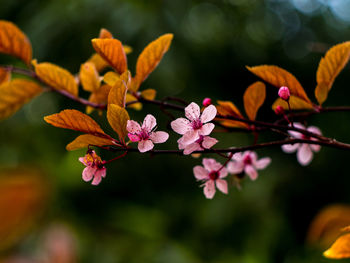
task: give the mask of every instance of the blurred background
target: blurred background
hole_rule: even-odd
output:
[[[55,94],[43,94],[32,101],[12,117],[0,123],[0,262],[157,262],[179,263],[216,262],[261,263],[334,262],[322,257],[322,253],[336,237],[339,227],[350,224],[350,202],[348,161],[350,154],[345,151],[323,148],[308,167],[302,167],[297,163],[295,155],[284,154],[279,147],[257,151],[260,157],[271,156],[272,164],[260,173],[257,181],[244,180],[241,191],[231,184],[228,197],[218,192],[213,200],[206,200],[192,173],[193,166],[200,164],[201,160],[176,156],[155,156],[132,154],[107,166],[107,176],[97,188],[81,180],[81,173],[84,167],[78,160],[86,150],[66,152],[65,145],[74,139],[78,133],[49,126],[42,117],[70,107],[84,111],[83,107]],[[327,49],[336,44],[350,39],[350,0],[214,0],[210,1],[168,0],[74,0],[49,1],[45,0],[0,0],[0,18],[14,22],[27,34],[32,43],[35,57],[39,62],[48,61],[66,68],[75,73],[93,52],[90,40],[97,36],[101,27],[108,28],[116,38],[133,47],[133,51],[128,57],[129,68],[134,72],[137,56],[148,43],[164,33],[174,33],[174,39],[170,49],[159,66],[149,77],[141,89],[152,88],[157,90],[159,98],[175,96],[199,103],[207,96],[215,100],[231,100],[243,111],[242,98],[245,88],[258,79],[245,69],[246,65],[274,64],[290,71],[299,79],[309,96],[314,100],[316,70],[320,59]],[[347,113],[330,113],[310,118],[309,123],[320,127],[324,135],[349,143],[350,117]],[[349,105],[349,67],[346,67],[335,82],[326,105],[331,106]],[[219,147],[225,147],[251,144],[254,138],[249,134],[218,134]],[[269,121],[275,119],[271,106],[277,95],[277,89],[267,86],[267,100],[256,118]],[[148,112],[155,115],[162,131],[168,121],[156,107],[146,105],[141,112],[130,110],[131,118],[141,121]],[[177,134],[171,133],[171,140],[158,148],[176,148]],[[110,130],[104,117],[94,113],[93,117],[108,131]],[[18,63],[7,56],[1,55],[1,64]],[[260,142],[278,138],[267,133],[260,136]],[[337,204],[320,217],[314,221],[318,213],[328,206]],[[113,154],[100,152],[104,159],[113,159]]]

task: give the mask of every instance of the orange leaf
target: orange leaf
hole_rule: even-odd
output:
[[[332,86],[335,79],[348,62],[350,57],[350,41],[349,41],[334,46],[328,50],[324,58],[322,58],[319,64],[316,77],[317,82],[317,86],[315,90],[315,94],[316,98],[320,105],[327,99],[328,93]]]
[[[85,148],[89,146],[89,145],[100,146],[112,145],[114,144],[112,140],[95,136],[90,134],[86,134],[78,136],[74,141],[73,141],[66,146],[66,149],[69,151],[78,150],[76,149]]]
[[[218,113],[218,115],[225,116],[231,116],[235,117],[244,118],[238,109],[232,102],[228,101],[217,101],[218,105],[216,106]],[[249,126],[245,123],[237,121],[231,120],[224,120],[217,118],[216,119],[221,122],[221,124],[227,127],[243,127],[245,128]]]
[[[100,72],[104,70],[105,68],[109,66],[109,65],[100,55],[95,53],[95,54],[92,55],[87,62],[90,62],[94,64],[97,71]]]
[[[171,42],[173,38],[173,34],[164,34],[157,39],[153,41],[148,45],[146,47],[142,52],[138,58],[136,66],[136,72],[135,79],[136,91],[140,85],[157,66],[161,60],[163,56],[168,50],[170,46]]]
[[[64,110],[59,113],[54,114],[44,117],[44,120],[48,123],[56,127],[74,130],[104,138],[110,138],[93,119],[79,111],[75,110]]]
[[[102,85],[98,90],[90,94],[89,101],[93,103],[102,104],[106,104],[108,100],[108,96],[111,89],[111,86],[107,85]],[[90,114],[94,109],[93,107],[89,106],[87,106],[86,111],[87,114]]]
[[[131,47],[127,45],[123,45],[124,51],[127,56],[128,54],[132,53],[133,50],[132,47]]]
[[[107,84],[111,86],[115,86],[113,85],[117,82],[116,81],[120,79],[120,75],[118,73],[111,71],[107,72],[103,77],[103,81]]]
[[[326,258],[335,259],[339,259],[350,258],[350,232],[339,237],[328,250],[326,250],[323,254]]]
[[[121,74],[127,70],[127,61],[125,52],[121,42],[119,40],[115,39],[92,39],[92,44],[97,53],[105,60],[120,74]]]
[[[113,37],[112,33],[106,29],[105,28],[101,28],[99,35],[99,38],[102,39],[112,39]]]
[[[42,92],[42,88],[36,83],[32,81],[24,79],[16,79],[9,82],[6,82],[0,85],[0,119],[3,119],[9,117],[22,107],[23,105]]]
[[[70,72],[56,65],[50,63],[44,62],[45,63],[40,63],[38,64],[34,63],[35,69],[35,71],[38,77],[45,83],[51,87],[58,90],[64,90],[75,96],[78,96],[78,87],[74,77]]]
[[[127,89],[126,83],[123,80],[119,79],[115,82],[115,83],[110,92],[108,96],[108,104],[115,104],[123,108],[125,108],[126,95]]]
[[[303,88],[299,82],[292,74],[285,70],[276,66],[266,65],[261,65],[263,66],[247,67],[247,69],[257,76],[261,78],[265,81],[279,88],[282,86],[287,86],[290,90],[291,94],[301,99],[310,104],[311,103],[305,92]]]
[[[129,93],[127,93],[126,96],[126,104],[131,103],[129,102],[135,102],[127,106],[129,108],[131,108],[137,110],[141,110],[142,108],[142,103],[138,102],[137,102],[134,101],[137,101],[137,98],[131,94]]]
[[[146,99],[149,100],[154,100],[156,96],[156,90],[152,89],[147,89],[142,91],[141,92],[141,96]]]
[[[292,110],[298,110],[309,109],[313,109],[313,106],[307,102],[303,100],[298,97],[291,95],[289,99],[289,103]],[[275,110],[277,106],[281,106],[283,109],[288,110],[289,110],[287,102],[283,100],[280,98],[279,98],[273,103],[272,108],[274,110]]]
[[[247,88],[245,92],[243,97],[245,110],[247,115],[249,119],[254,120],[255,120],[257,112],[261,106],[264,102],[266,97],[266,88],[264,83],[260,82],[255,82]]]
[[[29,66],[32,59],[32,49],[30,41],[27,37],[17,26],[10,22],[2,20],[0,20],[0,52],[7,54],[12,55],[19,58],[24,61]]]
[[[107,118],[109,123],[115,132],[118,134],[120,141],[124,141],[124,139],[127,134],[126,126],[127,124],[127,120],[129,120],[130,119],[127,111],[123,108],[115,104],[109,104],[108,107],[107,114]]]
[[[80,70],[80,75],[79,73],[80,80],[84,90],[91,92],[97,91],[98,90],[100,86],[100,82],[99,75],[96,69],[94,64],[90,62],[85,62],[87,63],[82,64]]]
[[[1,67],[0,68],[0,84],[2,84],[4,82],[8,82],[10,80],[11,76],[11,75],[10,71],[7,70]]]

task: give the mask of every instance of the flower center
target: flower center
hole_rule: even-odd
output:
[[[204,136],[202,135],[200,135],[199,140],[198,138],[195,142],[201,145],[204,140]]]
[[[141,140],[145,140],[149,139],[149,133],[146,131],[142,129],[137,135],[139,136]]]
[[[243,161],[245,165],[251,165],[252,164],[252,160],[250,156],[251,155],[247,155],[247,157],[246,155]]]
[[[209,173],[209,177],[211,180],[215,180],[219,178],[219,172],[217,171],[213,171]]]
[[[200,119],[195,119],[197,120],[193,120],[191,124],[192,124],[192,128],[195,129],[193,130],[200,129],[203,125]]]

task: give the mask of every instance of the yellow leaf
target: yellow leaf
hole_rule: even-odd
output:
[[[10,81],[11,75],[11,73],[7,70],[1,67],[0,68],[0,86],[3,82],[7,82]]]
[[[129,108],[131,108],[137,110],[141,110],[142,108],[142,103],[138,102],[134,103],[133,103],[127,106]],[[128,103],[137,101],[137,98],[129,93],[127,93],[126,96],[126,104],[128,104]]]
[[[123,45],[124,51],[127,56],[128,54],[132,53],[133,50],[132,47],[131,47],[127,45]]]
[[[7,54],[12,55],[19,58],[24,61],[29,66],[32,59],[32,49],[30,41],[27,37],[17,26],[10,22],[2,20],[0,20],[0,53],[4,53]]]
[[[118,134],[120,141],[124,142],[124,139],[127,134],[126,125],[127,125],[127,121],[130,119],[127,111],[123,108],[117,105],[113,104],[109,104],[108,107],[107,114],[107,118],[109,123],[115,132]]]
[[[90,94],[89,101],[90,102],[98,104],[106,104],[108,100],[108,96],[111,89],[111,86],[107,85],[102,85],[98,90]],[[90,114],[94,109],[93,107],[89,106],[87,106],[86,111],[87,114]]]
[[[54,114],[44,117],[44,120],[48,123],[56,127],[74,130],[104,138],[110,138],[101,128],[94,120],[87,115],[79,111],[75,110],[64,110],[59,113]]]
[[[217,101],[218,105],[216,106],[218,114],[218,115],[225,116],[231,116],[235,117],[244,118],[238,109],[232,102],[228,101]],[[224,126],[229,127],[241,127],[245,128],[249,126],[245,123],[237,121],[231,120],[224,120],[219,118],[215,118]]]
[[[313,105],[303,100],[298,97],[291,95],[289,99],[289,103],[292,110],[298,110],[309,109],[313,109]],[[289,110],[287,102],[283,100],[280,98],[279,98],[273,103],[272,108],[274,110],[275,110],[277,106],[281,106],[283,109],[288,110]]]
[[[70,72],[56,65],[50,63],[44,62],[45,63],[40,63],[35,65],[35,71],[38,77],[45,83],[49,86],[55,89],[60,90],[64,90],[75,96],[78,96],[78,87],[74,77]]]
[[[335,259],[339,259],[350,258],[350,233],[340,236],[337,240],[336,240],[330,248],[323,253],[323,254],[326,258]]]
[[[247,88],[245,92],[243,97],[245,110],[247,115],[249,119],[254,120],[255,120],[257,112],[261,106],[264,102],[266,97],[266,88],[264,83],[260,82],[255,82]]]
[[[98,54],[96,53],[92,55],[87,62],[90,62],[94,64],[97,71],[100,72],[104,70],[105,68],[109,66],[109,64]]]
[[[120,107],[125,108],[126,95],[127,89],[126,83],[123,80],[119,79],[115,82],[115,83],[110,92],[108,96],[108,104],[115,104],[119,106]]]
[[[157,66],[161,60],[163,56],[168,50],[170,46],[171,42],[173,38],[173,34],[165,34],[153,41],[148,45],[146,47],[142,52],[138,58],[136,66],[135,87],[136,91],[140,85]]]
[[[112,33],[106,29],[105,28],[101,28],[99,35],[99,38],[102,39],[107,39],[105,38],[109,39],[112,39],[113,37]]]
[[[0,85],[0,119],[3,119],[9,117],[22,107],[23,105],[42,92],[42,88],[36,83],[32,81],[23,79],[16,79],[9,82],[6,82]]]
[[[127,61],[125,52],[121,42],[119,40],[115,39],[92,39],[92,44],[97,53],[107,62],[120,74],[121,74],[127,70]]]
[[[81,148],[85,148],[91,145],[94,146],[101,146],[112,145],[114,144],[112,140],[95,136],[90,134],[85,134],[79,136],[73,141],[66,146],[66,148],[69,152],[70,151],[76,150]]]
[[[141,92],[141,96],[146,99],[149,100],[154,100],[156,96],[156,90],[152,89],[147,89],[142,91]]]
[[[80,80],[84,90],[91,92],[97,91],[98,90],[100,86],[100,82],[99,75],[96,69],[94,64],[90,62],[85,62],[87,63],[82,64],[80,70],[80,75],[79,73]]]
[[[350,41],[333,46],[330,50],[328,50],[324,58],[322,58],[319,64],[316,77],[317,82],[317,86],[315,90],[315,94],[316,98],[320,105],[327,99],[328,93],[332,86],[335,79],[348,62],[350,57]]]
[[[111,71],[107,72],[103,77],[103,81],[107,84],[111,86],[115,86],[113,85],[117,82],[116,81],[120,79],[120,75],[115,72]]]
[[[311,105],[311,102],[307,96],[303,88],[299,82],[292,74],[285,70],[276,66],[266,65],[261,65],[263,66],[247,67],[247,69],[257,76],[261,78],[265,81],[279,88],[282,86],[286,86],[290,89],[290,93],[295,96],[298,97]]]

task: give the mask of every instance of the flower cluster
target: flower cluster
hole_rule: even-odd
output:
[[[88,181],[92,180],[92,185],[97,185],[101,182],[102,178],[106,176],[106,168],[104,167],[104,163],[94,150],[89,149],[84,157],[80,157],[79,160],[82,163],[86,166],[83,171],[82,173],[82,177],[84,181],[88,182]]]

